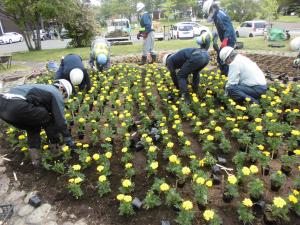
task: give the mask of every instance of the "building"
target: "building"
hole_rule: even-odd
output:
[[[1,12],[0,13],[0,35],[1,35],[6,32],[19,32],[20,30],[18,26],[11,20],[5,15]]]

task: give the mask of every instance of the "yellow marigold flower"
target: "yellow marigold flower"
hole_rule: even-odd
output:
[[[168,142],[167,145],[168,148],[173,148],[174,144],[173,142]]]
[[[86,163],[89,163],[90,162],[92,158],[89,156],[87,156],[85,160]]]
[[[299,136],[300,134],[300,132],[297,130],[293,130],[292,129],[291,134],[295,136]]]
[[[92,154],[94,155],[92,156],[95,161],[96,161],[100,159],[100,156],[97,152],[96,154]]]
[[[293,154],[300,155],[300,149],[297,149],[293,151],[295,153]]]
[[[126,169],[128,169],[132,168],[133,164],[132,166],[132,163],[126,163],[125,166]]]
[[[270,137],[274,136],[274,133],[272,132],[268,132],[268,136]]]
[[[169,161],[173,163],[175,163],[177,160],[177,156],[176,155],[173,155],[169,156]]]
[[[67,181],[70,183],[74,183],[74,180],[76,179],[72,178]]]
[[[245,99],[248,103],[249,101],[250,103],[251,99],[247,97]]]
[[[10,127],[10,128],[7,129],[6,134],[10,134],[14,132],[15,130],[14,129]]]
[[[205,158],[201,160],[199,160],[199,165],[200,167],[204,167],[205,163]]]
[[[255,122],[259,123],[263,121],[262,120],[261,118],[255,118]]]
[[[49,149],[49,145],[44,145],[43,148],[43,150],[45,150]]]
[[[150,137],[146,137],[146,142],[151,143],[152,143],[152,138]]]
[[[193,209],[193,203],[190,201],[185,201],[182,203],[182,207],[183,209],[188,211],[189,210]]]
[[[262,131],[263,127],[261,126],[256,126],[256,131]]]
[[[79,142],[77,143],[76,144],[77,147],[81,147],[82,145],[83,144]]]
[[[286,205],[286,201],[280,197],[274,197],[273,202],[273,204],[276,205],[274,206],[278,208],[282,208]]]
[[[122,182],[122,186],[126,188],[130,187],[132,184],[130,180],[126,179],[125,178]]]
[[[97,165],[97,170],[98,172],[102,172],[104,170],[104,166],[103,165],[99,165],[98,167]]]
[[[269,118],[273,117],[273,113],[272,112],[268,112],[267,111],[266,116]]]
[[[256,174],[258,171],[258,170],[257,166],[253,165],[251,165],[250,168],[249,168],[252,174]]]
[[[174,114],[174,119],[176,119],[180,118],[180,117],[177,113],[175,116]]]
[[[198,127],[202,125],[202,122],[198,121],[197,120],[196,125]]]
[[[161,134],[167,134],[168,133],[168,129],[163,129],[161,132]]]
[[[294,204],[298,203],[298,199],[293,195],[289,195],[288,199],[290,199],[288,200]]]
[[[107,137],[106,136],[105,141],[110,142],[112,141],[111,137]]]
[[[214,217],[214,211],[212,210],[205,210],[203,214],[204,219],[207,221],[209,221],[213,219]]]
[[[215,131],[219,132],[222,131],[222,128],[218,126],[216,128],[215,126]]]
[[[257,148],[262,151],[263,149],[264,151],[264,146],[262,145],[258,145]]]
[[[243,167],[242,169],[242,173],[246,176],[250,175],[250,171],[251,172],[249,168],[247,167]]]
[[[89,148],[89,144],[83,144],[83,148]]]
[[[62,148],[63,152],[68,152],[70,150],[69,146],[65,146]]]
[[[23,135],[19,135],[18,138],[18,140],[24,140],[25,139],[25,135],[21,134]]]
[[[211,114],[215,113],[215,110],[214,109],[210,109],[209,112]]]
[[[181,131],[180,131],[176,134],[180,137],[183,137],[184,135],[185,134]]]
[[[196,155],[190,155],[189,158],[192,159],[196,159]]]
[[[74,183],[77,184],[81,183],[83,181],[82,178],[78,177],[74,179]]]
[[[246,205],[245,206],[250,208],[251,207],[253,206],[253,201],[252,203],[251,199],[247,198],[245,198],[242,203],[244,204],[242,205]]]
[[[107,178],[105,175],[101,175],[101,177],[100,175],[98,179],[99,181],[100,182],[104,182],[108,179]]]
[[[156,150],[156,146],[150,146],[148,150],[150,152],[155,152]]]
[[[183,167],[181,171],[182,171],[182,174],[186,175],[190,174],[191,171],[190,168],[185,166],[186,167]]]
[[[129,150],[127,149],[129,148],[126,147],[122,148],[121,152],[124,153],[125,153]]]
[[[24,147],[21,148],[21,152],[29,151],[28,150],[28,148],[24,146]]]
[[[186,142],[185,140],[185,144],[186,146],[190,146],[191,144],[191,142],[187,140]]]
[[[150,166],[152,170],[156,170],[158,167],[158,162],[156,161],[152,161],[154,162],[151,162]]]
[[[299,191],[298,191],[294,189],[293,192],[293,193],[295,196],[299,195]]]
[[[83,117],[79,118],[78,122],[81,123],[85,123],[86,119],[85,121],[85,118],[81,118]]]
[[[295,113],[299,113],[299,109],[293,109],[294,114]]]
[[[164,191],[168,191],[170,188],[170,186],[166,183],[164,183],[160,185],[160,190],[164,192]]]
[[[205,179],[203,177],[199,177],[196,179],[196,183],[199,184],[203,185],[205,183]]]
[[[123,200],[125,195],[123,194],[118,194],[117,196],[117,200],[122,201]]]
[[[232,132],[237,133],[239,133],[240,129],[239,131],[239,128],[236,128],[232,129]]]
[[[265,151],[261,152],[266,156],[268,156],[266,157],[270,156],[270,152]]]
[[[213,126],[215,126],[216,125],[216,121],[212,120],[211,122],[210,120],[210,124]]]
[[[128,195],[125,195],[123,201],[124,199],[124,202],[128,203],[132,202],[132,196]]]
[[[110,152],[106,152],[105,155],[106,158],[109,159],[112,157],[112,153]]]
[[[81,169],[81,165],[77,164],[75,165],[73,165],[72,168],[74,171],[79,171]]]
[[[213,183],[212,184],[212,180],[208,180],[207,182],[206,180],[206,186],[208,187],[212,187]]]
[[[207,138],[208,141],[213,141],[214,140],[214,136],[210,135],[208,135]]]
[[[228,181],[229,183],[234,185],[235,184],[237,183],[237,179],[236,176],[232,175],[228,176]]]

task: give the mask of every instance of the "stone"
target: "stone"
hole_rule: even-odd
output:
[[[37,194],[37,191],[33,191],[33,192],[28,193],[24,200],[24,203],[27,204],[29,203],[29,199],[33,196]]]
[[[63,218],[65,218],[69,215],[65,212],[62,212],[61,217]]]
[[[68,221],[68,222],[63,223],[62,225],[73,225],[74,223]]]
[[[17,219],[12,223],[9,224],[16,225],[27,225],[27,224],[23,218],[19,218]]]
[[[26,195],[25,191],[12,191],[6,198],[5,200],[8,202],[14,203],[16,201],[22,198]]]
[[[41,223],[45,220],[50,212],[51,208],[51,205],[46,203],[46,204],[41,205],[41,206],[33,211],[26,219],[26,223],[32,224],[36,224]]]
[[[50,221],[56,221],[57,219],[57,215],[56,211],[51,211],[47,217],[47,220]]]
[[[3,161],[5,160],[1,158],[0,161],[0,166],[3,166],[5,161]]]
[[[57,222],[53,221],[50,221],[44,224],[45,225],[58,225]]]
[[[9,188],[10,179],[4,174],[4,175],[0,177],[0,196],[6,194]]]
[[[87,225],[87,224],[85,219],[82,219],[78,221],[73,225]]]
[[[23,217],[28,215],[33,212],[35,208],[32,206],[27,204],[25,205],[19,209],[18,214],[20,217]]]
[[[72,219],[76,219],[78,217],[76,215],[72,214],[71,214],[68,216]]]
[[[0,169],[0,174],[2,174],[6,172],[6,167],[1,166]]]

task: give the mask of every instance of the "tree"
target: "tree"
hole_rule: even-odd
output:
[[[223,0],[222,2],[221,0],[221,5],[228,13],[233,20],[240,22],[247,20],[250,20],[256,18],[257,11],[258,7],[259,9],[257,1],[253,0]]]
[[[268,19],[269,24],[273,19],[277,18],[279,5],[277,1],[278,0],[262,0],[261,5],[262,18],[264,18]]]
[[[41,50],[41,43],[40,32],[42,20],[58,19],[59,18],[63,21],[65,21],[69,14],[73,12],[72,10],[75,5],[75,0],[63,0],[65,1],[57,0],[2,0],[0,4],[0,11],[10,19],[14,21],[19,27],[29,50]],[[33,47],[31,40],[31,35],[33,35],[34,43]],[[35,30],[38,32],[33,32]]]
[[[175,0],[167,0],[163,2],[160,6],[161,8],[164,12],[164,15],[167,17],[168,21],[170,17],[174,15],[175,11],[174,12],[175,8],[176,4],[175,5]]]

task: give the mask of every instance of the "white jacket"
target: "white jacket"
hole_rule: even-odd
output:
[[[265,85],[267,84],[264,73],[262,71],[257,65],[257,64],[248,58],[242,55],[238,54],[233,61],[229,66],[228,80],[226,86],[227,87],[231,85],[245,85],[250,86],[261,85]]]

